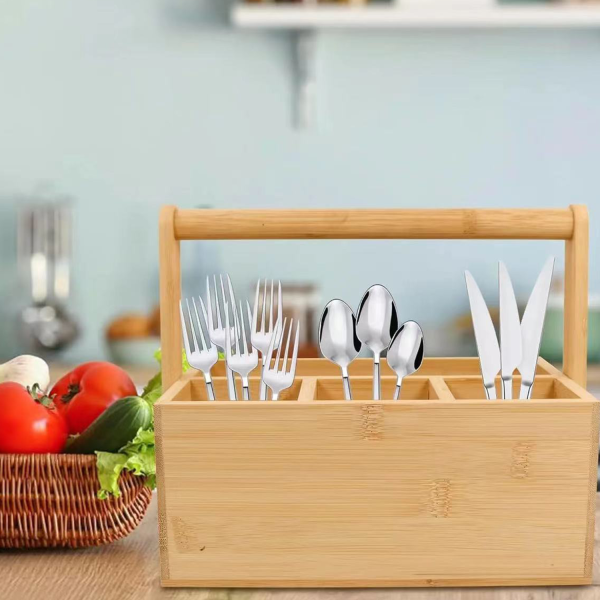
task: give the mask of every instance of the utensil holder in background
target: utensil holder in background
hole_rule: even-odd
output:
[[[588,223],[586,207],[574,206],[563,210],[339,210],[197,211],[163,207],[160,224],[161,323],[164,394],[155,407],[157,446],[161,581],[164,586],[243,587],[363,587],[525,585],[581,585],[591,583],[600,402],[585,391],[587,338]],[[179,241],[197,239],[559,239],[566,240],[564,374],[540,359],[533,400],[527,401],[485,401],[478,360],[426,358],[419,372],[405,380],[401,402],[372,400],[369,360],[359,359],[350,366],[355,401],[344,401],[337,367],[322,359],[299,360],[296,381],[279,402],[207,402],[202,377],[181,373],[181,335],[178,307],[181,286]],[[218,363],[213,376],[217,397],[226,398],[223,363]],[[382,364],[382,393],[388,398],[396,377]]]

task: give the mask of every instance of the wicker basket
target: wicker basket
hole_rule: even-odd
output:
[[[22,455],[8,454],[0,456],[0,548],[83,547],[96,546],[112,542],[128,535],[141,521],[151,500],[152,492],[144,483],[144,479],[125,471],[121,474],[119,485],[122,493],[120,497],[101,500],[97,499],[98,484],[95,455]]]

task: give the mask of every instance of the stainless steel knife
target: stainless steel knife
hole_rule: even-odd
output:
[[[496,399],[495,378],[500,369],[501,362],[499,345],[493,323],[485,301],[473,277],[469,271],[465,271],[465,276],[473,324],[485,390],[488,399]]]
[[[522,379],[520,394],[520,399],[530,399],[534,382],[537,363],[542,334],[555,259],[551,256],[545,264],[537,280],[527,304],[521,324],[522,344],[522,359],[519,369]]]
[[[522,343],[520,319],[515,296],[509,273],[504,263],[499,262],[499,298],[500,320],[500,343],[501,363],[502,397],[506,399],[512,399],[512,383],[514,371],[520,366],[522,359]]]

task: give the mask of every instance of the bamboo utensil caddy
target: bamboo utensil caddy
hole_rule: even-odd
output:
[[[160,219],[160,280],[164,394],[155,407],[157,446],[161,578],[163,586],[242,587],[355,587],[540,585],[574,585],[591,583],[600,403],[586,391],[588,224],[586,207],[574,206],[562,210],[182,210],[164,206]],[[531,401],[485,401],[478,358],[426,358],[419,372],[405,380],[400,402],[372,400],[371,360],[359,359],[349,367],[355,400],[344,402],[339,368],[323,359],[299,359],[295,383],[277,402],[207,401],[203,379],[195,373],[181,374],[181,333],[178,309],[180,294],[180,239],[315,239],[565,239],[565,307],[564,374],[540,358]],[[227,398],[222,361],[213,370],[216,398]],[[382,396],[391,397],[396,377],[382,362]],[[253,399],[257,397],[259,377],[251,380]],[[513,382],[518,393],[520,377]]]

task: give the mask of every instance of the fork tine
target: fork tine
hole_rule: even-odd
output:
[[[187,327],[185,321],[184,314],[182,306],[182,301],[180,300],[179,304],[181,321],[182,329],[182,335],[187,358],[188,358],[188,362],[191,356],[191,352],[189,344]]]
[[[265,287],[263,292],[262,301],[261,323],[260,329],[260,333],[264,334],[265,332],[265,325],[266,303],[266,295],[267,281],[265,278]]]
[[[283,307],[282,298],[282,292],[281,283],[279,280],[278,285],[278,304],[277,317],[280,321],[282,317],[282,305]]]
[[[277,353],[274,366],[274,370],[277,372],[279,369],[278,364],[279,366],[280,355],[281,351],[282,343],[280,343],[277,349]],[[283,341],[283,337],[285,333],[287,319],[288,318],[284,319],[283,324],[281,331],[281,335],[280,340]]]
[[[213,275],[214,290],[215,300],[216,311],[217,325],[220,330],[223,326],[220,307],[220,303],[217,284],[216,275]],[[222,300],[224,303],[225,299],[223,295]]]
[[[300,322],[298,319],[296,330],[296,334],[294,346],[290,371],[293,378],[295,373],[298,355],[299,343]]]
[[[202,297],[199,297],[199,299],[205,323],[206,324],[208,324],[208,319],[207,312],[206,308],[202,299]],[[209,338],[208,340],[209,342],[208,349],[212,349],[214,345],[211,340],[209,334]],[[202,340],[205,345],[206,343],[203,334],[202,336]],[[202,328],[201,330],[201,335],[202,333]]]
[[[255,296],[254,303],[254,309],[251,322],[252,326],[251,331],[252,333],[257,332],[258,308],[258,304],[260,288],[260,278],[257,283]]]
[[[282,321],[278,320],[275,326],[275,330],[271,338],[271,339],[265,360],[265,368],[270,371],[270,367],[273,356],[273,354],[275,347],[276,341],[279,335],[279,329]]]
[[[209,334],[214,331],[213,312],[211,296],[210,283],[210,279],[208,275],[206,278],[206,288],[208,311],[208,317],[206,320],[209,331]]]
[[[270,301],[269,323],[269,332],[273,332],[273,304],[274,296],[273,294],[274,290],[273,285],[274,287],[274,280],[271,280]],[[266,293],[266,284],[265,286],[265,295]]]
[[[230,298],[232,304],[235,308],[235,296],[231,280],[229,275],[227,273],[226,275],[227,281]]]
[[[291,319],[290,322],[288,330],[287,341],[281,371],[283,373],[285,373],[287,368],[287,363],[288,359],[289,349],[292,333],[293,323],[293,319]]]
[[[252,315],[249,303],[250,302],[246,301],[247,312],[248,318],[248,322],[250,325],[251,321]],[[250,336],[249,345],[251,345],[251,337],[253,336]],[[251,335],[254,330],[253,328],[251,331]]]
[[[240,346],[239,341],[240,329],[239,322],[237,316],[237,312],[233,312],[234,320],[234,324],[233,328],[235,344],[235,350],[237,355],[240,356]],[[226,308],[227,313],[230,311]],[[233,351],[233,345],[232,348]]]
[[[202,329],[202,321],[198,313],[198,309],[196,307],[196,302],[192,296],[192,301],[194,305],[194,309],[196,312],[196,317],[198,324],[198,330],[200,333],[200,340],[202,343],[202,350],[208,350],[209,347],[206,344],[206,340],[204,337],[204,332]],[[204,307],[204,302],[202,302],[202,299],[199,295],[198,298],[202,304],[202,310],[204,313],[204,323],[206,323],[206,310]]]
[[[245,324],[244,313],[242,309],[242,303],[240,299],[239,304],[239,308],[240,310],[239,317],[241,324],[241,333],[242,355],[248,356],[248,340],[246,335]]]
[[[198,347],[198,351],[199,350],[203,351],[207,349],[202,327],[202,325],[197,308],[194,297],[192,297],[193,306],[196,318],[196,324],[199,331],[199,335],[201,343],[202,343],[202,347]]]
[[[188,313],[190,326],[191,334],[194,344],[195,352],[199,351],[196,335],[189,303],[189,302],[186,298],[187,311]]]
[[[225,312],[225,320],[226,324],[225,326],[226,348],[225,347],[226,358],[229,360],[231,356],[231,345],[230,332],[229,313],[227,304],[226,302],[224,306]]]

